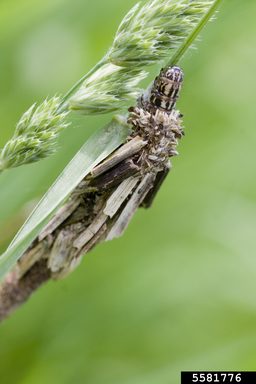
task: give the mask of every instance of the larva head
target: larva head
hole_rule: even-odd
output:
[[[183,79],[183,72],[181,68],[179,66],[175,65],[173,67],[169,67],[165,73],[165,77],[175,83],[181,83],[182,85]]]

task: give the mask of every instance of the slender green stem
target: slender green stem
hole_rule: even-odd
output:
[[[99,69],[102,66],[107,63],[107,61],[105,57],[100,61],[85,75],[68,91],[62,99],[60,104],[59,105],[58,109],[58,113],[60,113],[64,112],[68,110],[67,103],[67,102],[74,93],[79,89],[83,82]]]
[[[198,35],[202,29],[208,21],[211,18],[218,8],[223,0],[216,0],[202,18],[197,25],[191,32],[187,39],[185,39],[183,43],[174,54],[171,59],[167,64],[166,67],[175,65],[181,58]]]
[[[209,9],[208,11],[202,18],[197,25],[191,32],[187,39],[185,39],[183,43],[174,54],[171,59],[166,66],[172,66],[178,62],[184,54],[200,32],[207,22],[213,15],[223,0],[216,0]],[[79,89],[83,82],[99,69],[103,65],[108,62],[105,56],[99,63],[98,63],[72,87],[66,94],[62,99],[60,104],[58,108],[58,113],[62,113],[68,110],[68,105],[67,103],[71,96]]]

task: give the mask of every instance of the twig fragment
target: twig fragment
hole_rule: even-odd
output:
[[[63,222],[73,213],[80,204],[81,200],[80,201],[80,197],[72,199],[70,199],[66,204],[62,206],[49,222],[40,233],[38,236],[38,240],[40,241],[44,239],[47,235],[51,233]]]
[[[142,202],[149,191],[152,187],[155,179],[155,174],[149,173],[144,177],[129,201],[122,212],[118,219],[107,236],[106,241],[116,238],[120,237],[124,232],[134,214],[139,207]]]
[[[13,308],[19,305],[28,297],[32,290],[26,293],[30,280],[26,280],[36,265],[43,265],[42,276],[39,281],[45,281],[45,268],[48,272],[47,279],[51,276],[55,280],[66,277],[79,264],[84,254],[91,251],[98,243],[116,238],[123,234],[137,209],[141,206],[149,207],[167,174],[171,168],[169,157],[177,155],[176,146],[184,134],[180,118],[180,113],[174,109],[182,83],[183,75],[182,71],[179,67],[175,66],[168,69],[166,73],[162,71],[155,81],[155,88],[149,97],[143,96],[138,100],[138,106],[129,108],[130,116],[127,122],[133,125],[133,131],[127,139],[127,143],[122,146],[108,158],[92,170],[79,184],[70,196],[69,200],[54,216],[18,261],[15,269],[6,279],[0,292],[0,311],[5,312],[2,318],[8,316],[9,311],[7,303],[8,291],[10,295],[9,305]],[[25,290],[24,294],[17,295],[16,304],[12,290],[5,288],[10,286],[10,281]],[[27,281],[24,286],[19,286],[17,281]]]
[[[95,178],[113,167],[118,164],[122,161],[132,156],[140,151],[147,143],[148,142],[139,136],[136,136],[136,137],[127,143],[117,150],[115,154],[101,164],[95,167],[91,172],[92,176]]]
[[[47,267],[47,262],[44,258],[34,264],[30,270],[20,280],[17,276],[17,267],[7,275],[3,283],[0,287],[0,322],[7,318],[9,316],[32,295],[35,290],[36,290],[49,279],[51,274],[49,269]]]

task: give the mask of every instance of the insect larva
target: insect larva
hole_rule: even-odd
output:
[[[178,66],[174,65],[175,66],[170,67],[164,72],[162,68],[159,76],[155,78],[154,87],[151,92],[150,101],[145,108],[149,111],[155,110],[159,109],[167,113],[169,113],[175,108],[179,93],[182,87],[183,79],[183,73],[182,69]]]

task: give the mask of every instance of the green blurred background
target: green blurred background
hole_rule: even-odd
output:
[[[150,210],[138,210],[123,237],[101,245],[85,257],[80,267],[63,281],[48,283],[9,319],[0,326],[0,383],[17,384],[154,384],[179,383],[180,370],[256,370],[256,189],[255,72],[256,0],[225,0],[215,21],[208,24],[201,34],[201,41],[196,43],[198,50],[192,50],[179,62],[185,73],[184,86],[177,106],[185,116],[186,135],[178,147],[180,155],[172,160],[173,168]],[[0,0],[0,108],[1,124],[0,149],[10,137],[19,118],[35,101],[42,102],[47,95],[63,94],[102,57],[111,43],[119,22],[136,1],[129,0]],[[85,117],[73,115],[73,125],[61,135],[59,152],[50,159],[4,173],[0,178],[0,251],[4,250],[31,210],[87,138],[109,120],[111,116]]]

